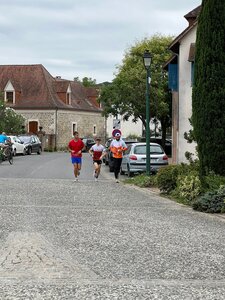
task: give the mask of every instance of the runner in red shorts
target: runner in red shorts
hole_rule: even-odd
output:
[[[93,159],[94,171],[94,175],[95,181],[98,181],[98,178],[100,173],[102,161],[102,158],[106,155],[106,151],[104,146],[100,144],[101,140],[102,139],[98,137],[97,139],[96,137],[96,144],[91,147],[89,151],[89,152]]]

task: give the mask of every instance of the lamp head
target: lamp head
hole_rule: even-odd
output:
[[[144,54],[143,55],[143,62],[146,69],[150,68],[152,57],[151,52],[150,54],[149,50],[145,50]]]

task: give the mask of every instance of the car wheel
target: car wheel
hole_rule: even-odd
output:
[[[32,154],[32,150],[30,146],[27,151],[27,154],[30,155]]]
[[[130,170],[130,168],[128,164],[127,167],[127,173],[128,177],[132,177],[133,175],[133,174]]]
[[[14,149],[13,152],[13,156],[16,156],[16,149]]]
[[[120,169],[120,175],[124,175],[126,173],[122,170],[122,166]]]
[[[40,147],[37,153],[39,156],[42,152],[42,151],[41,147]]]

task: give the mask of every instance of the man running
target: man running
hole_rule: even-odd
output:
[[[71,161],[74,167],[74,170],[75,182],[78,181],[78,177],[80,174],[81,167],[82,163],[82,150],[85,146],[83,142],[79,137],[79,133],[76,131],[72,134],[74,135],[74,139],[71,140],[68,145],[68,149],[71,154]]]
[[[102,161],[102,158],[106,155],[106,151],[104,146],[100,144],[101,140],[102,139],[98,137],[97,139],[96,137],[96,144],[95,144],[90,148],[89,152],[93,159],[94,171],[94,175],[95,181],[98,181],[98,178],[100,173]]]
[[[127,151],[127,147],[125,143],[121,138],[121,132],[119,129],[115,129],[112,133],[114,140],[111,142],[110,147],[110,151],[111,151],[113,155],[114,173],[115,178],[117,183],[119,183],[119,179],[118,178],[122,161],[123,153],[126,149]]]

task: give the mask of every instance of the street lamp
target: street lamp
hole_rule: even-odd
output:
[[[151,79],[150,74],[150,69],[152,57],[151,52],[150,54],[149,50],[145,50],[144,54],[143,55],[143,62],[147,72],[146,73],[146,173],[148,177],[150,174],[151,167],[150,164],[150,129],[149,125],[150,121],[150,83]]]

